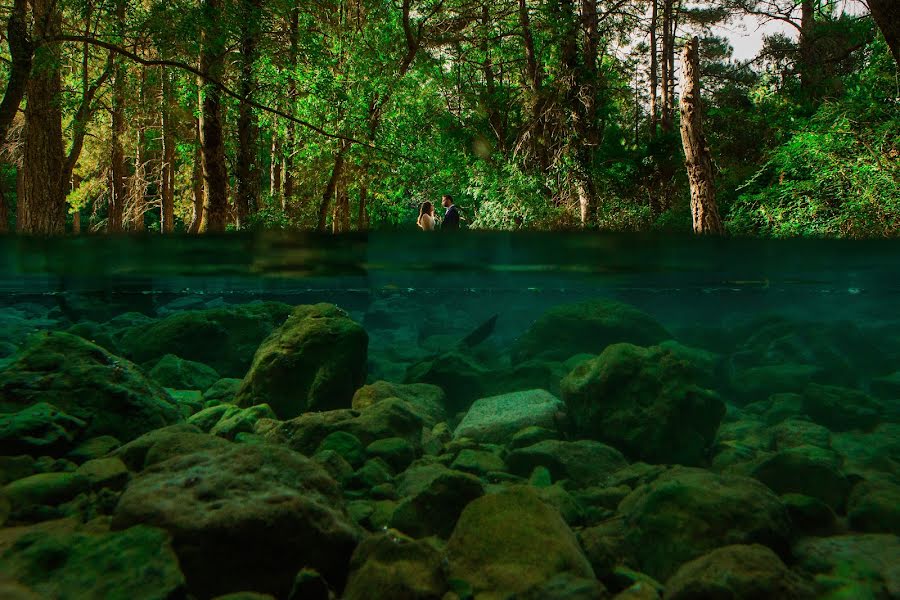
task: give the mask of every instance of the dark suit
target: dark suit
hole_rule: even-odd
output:
[[[443,219],[441,227],[442,230],[458,230],[460,227],[460,215],[455,205],[451,205],[447,210]]]

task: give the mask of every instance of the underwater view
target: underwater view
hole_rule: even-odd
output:
[[[436,236],[391,233],[333,237],[265,235],[232,237],[0,239],[0,596],[4,598],[205,599],[698,599],[900,598],[900,247],[896,242],[780,241],[640,236],[476,233]]]

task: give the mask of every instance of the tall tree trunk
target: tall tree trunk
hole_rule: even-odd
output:
[[[673,81],[674,77],[669,58],[673,52],[674,41],[671,36],[673,17],[672,19],[673,0],[662,0],[663,6],[661,58],[662,56],[661,73],[661,93],[662,99],[661,124],[663,132],[671,132],[673,125],[673,113],[674,109],[670,101],[669,90],[674,87]]]
[[[368,202],[368,185],[364,178],[367,174],[363,173],[363,179],[360,184],[359,193],[359,202],[357,220],[357,229],[360,231],[366,231],[369,227]]]
[[[32,78],[28,79],[25,117],[23,167],[22,223],[20,229],[23,233],[48,235],[65,233],[66,203],[65,183],[62,179],[66,161],[62,135],[62,114],[59,102],[61,87],[60,75],[57,65],[58,43],[45,42],[36,49]],[[61,17],[56,0],[32,0],[34,15],[34,34],[37,41],[59,34]]]
[[[488,123],[496,140],[498,150],[505,155],[506,147],[506,130],[501,108],[498,107],[496,83],[493,63],[490,55],[491,47],[490,41],[491,23],[489,5],[486,1],[482,6],[482,36],[481,49],[483,56],[482,70],[485,80],[483,103],[488,119]]]
[[[28,0],[15,0],[12,13],[9,19],[7,31],[7,36],[11,58],[9,77],[6,89],[0,107],[0,144],[4,144],[10,127],[14,120],[26,92],[27,84],[32,68],[34,49],[28,27]]]
[[[237,168],[236,225],[238,229],[246,228],[251,208],[259,204],[260,170],[258,164],[258,121],[254,110],[249,103],[256,89],[256,81],[255,64],[260,33],[259,22],[261,17],[259,12],[261,0],[242,0],[241,38],[241,61],[240,92],[242,99],[239,107],[238,130],[239,142]]]
[[[724,234],[724,229],[718,211],[715,198],[713,165],[707,141],[703,131],[699,71],[699,40],[695,36],[685,45],[682,57],[683,83],[680,103],[681,115],[681,133],[691,191],[691,204],[694,232],[698,234]]]
[[[129,231],[138,232],[145,232],[144,214],[146,210],[147,180],[147,150],[145,142],[145,119],[141,116],[136,118],[135,137],[135,150],[134,165],[131,189],[133,196],[130,203],[127,227]],[[146,80],[145,71],[141,69],[139,96],[139,106],[146,106],[146,96],[145,92]]]
[[[191,222],[188,228],[188,233],[192,234],[196,234],[200,232],[200,227],[203,219],[205,194],[204,190],[203,171],[202,164],[203,160],[200,139],[199,119],[195,121],[195,148],[192,173],[192,217]]]
[[[296,151],[296,124],[292,121],[287,124],[287,137],[283,154],[283,162],[282,169],[284,182],[283,187],[284,203],[285,207],[295,194],[293,159]],[[295,7],[291,9],[290,34],[290,65],[292,70],[289,79],[288,93],[289,113],[293,110],[297,95],[297,69],[299,53],[299,8]]]
[[[274,199],[281,199],[282,210],[286,210],[286,204],[282,195],[282,167],[283,163],[280,154],[280,147],[277,136],[277,131],[273,131],[271,151],[270,184],[270,196]]]
[[[172,94],[170,77],[164,68],[161,72],[162,81],[161,120],[163,151],[161,170],[161,233],[170,234],[174,232],[175,163],[176,158],[175,145],[175,136],[171,112]]]
[[[0,182],[0,234],[5,234],[9,232],[9,218],[8,203],[5,192],[3,188],[2,182]]]
[[[112,178],[108,211],[107,231],[112,233],[121,232],[123,228],[123,217],[127,193],[125,163],[123,144],[122,140],[125,133],[125,119],[124,115],[126,72],[122,65],[122,59],[117,57],[114,68],[113,83],[113,92],[111,116],[111,174]],[[120,31],[124,30],[126,0],[117,0],[116,9],[117,26]]]
[[[349,197],[346,183],[343,178],[339,181],[336,193],[336,198],[332,220],[333,233],[345,233],[350,231],[350,214]]]
[[[891,52],[898,67],[900,67],[900,3],[896,0],[869,0],[868,4],[871,11],[872,17],[884,36]]]
[[[206,79],[201,79],[200,83],[202,160],[205,196],[203,215],[199,231],[205,233],[225,232],[228,209],[227,182],[228,177],[224,143],[221,91],[215,84]],[[226,49],[226,38],[221,24],[222,0],[203,0],[203,15],[205,26],[201,33],[200,71],[206,76],[220,83],[224,67],[224,60]]]
[[[820,82],[819,77],[814,37],[815,33],[815,8],[813,0],[801,0],[801,16],[799,44],[799,72],[801,87],[807,94],[813,95]]]
[[[658,59],[657,50],[658,8],[658,0],[652,0],[650,32],[650,121],[650,134],[651,138],[655,137],[657,132],[658,116]]]
[[[526,62],[527,91],[526,105],[531,117],[525,129],[530,130],[529,144],[543,172],[549,168],[550,161],[543,135],[543,115],[545,103],[543,97],[543,72],[536,53],[535,46],[527,0],[519,0],[519,25],[521,29]]]
[[[327,184],[320,203],[317,227],[318,231],[323,232],[327,231],[327,218],[338,183],[342,175],[344,164],[344,154],[348,146],[346,143],[342,142],[335,155],[334,163],[331,176]]]

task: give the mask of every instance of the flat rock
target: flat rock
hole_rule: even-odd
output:
[[[469,438],[481,443],[507,444],[517,432],[529,426],[536,426],[554,430],[557,426],[558,414],[566,408],[561,401],[546,390],[536,389],[478,399],[474,402],[453,434],[454,439]]]

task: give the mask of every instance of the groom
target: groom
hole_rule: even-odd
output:
[[[446,212],[441,225],[441,230],[458,230],[460,226],[460,215],[453,201],[452,196],[444,194],[442,198],[442,206],[446,208]]]

